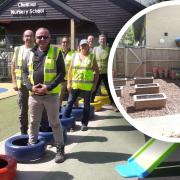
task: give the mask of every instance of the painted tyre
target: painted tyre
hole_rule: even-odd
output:
[[[5,145],[5,152],[6,154],[11,156],[15,158],[18,162],[23,162],[27,161],[36,160],[40,158],[45,152],[46,147],[45,142],[45,138],[44,138],[40,136],[39,135],[37,144],[31,145],[27,145],[28,141],[28,135],[19,135],[10,138],[6,140]]]
[[[64,143],[68,142],[67,141],[67,128],[66,127],[62,125],[63,133]]]
[[[96,111],[100,111],[102,107],[102,105],[101,101],[95,101],[94,103],[90,103],[90,105],[94,106],[94,110]],[[83,99],[81,99],[80,101],[79,99],[79,104],[83,104]]]
[[[77,120],[81,120],[83,115],[83,108],[81,107],[74,107],[73,106],[71,115]],[[65,109],[65,107],[62,107],[61,112],[62,113],[64,113]]]
[[[41,136],[45,138],[46,142],[46,144],[54,144],[54,139],[52,129],[53,128],[49,127],[48,131],[39,131],[39,136]]]
[[[90,119],[93,119],[94,117],[95,109],[93,105],[90,105]],[[83,104],[80,104],[81,107],[84,107]]]
[[[39,131],[39,136],[41,136],[45,138],[46,142],[47,145],[51,145],[54,144],[54,138],[53,134],[52,129],[53,128],[49,127],[49,130],[45,132]],[[64,142],[66,142],[67,138],[67,131],[65,126],[62,126],[63,132]]]
[[[95,96],[95,101],[101,101],[102,105],[106,104],[110,104],[110,101],[109,96]]]
[[[101,95],[106,95],[104,96],[108,95],[108,93],[105,87],[103,85],[101,88]]]
[[[65,129],[69,128],[73,127],[73,126],[75,123],[75,118],[73,116],[67,117],[64,116],[60,114],[59,117],[60,121],[63,127],[64,126],[67,128]]]
[[[95,109],[93,105],[90,105],[90,119],[93,119],[94,117]]]
[[[0,179],[3,180],[14,180],[16,176],[17,163],[15,159],[13,157],[6,155],[0,155]]]

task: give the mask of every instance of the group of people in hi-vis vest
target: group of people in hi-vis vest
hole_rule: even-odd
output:
[[[84,109],[81,130],[84,131],[88,130],[88,125],[90,110],[90,102],[94,102],[95,95],[102,81],[102,79],[106,88],[112,104],[115,107],[108,85],[107,72],[107,67],[109,52],[109,48],[106,44],[106,37],[103,35],[99,35],[99,46],[93,48],[94,42],[94,35],[89,35],[87,39],[82,39],[79,44],[79,48],[76,52],[70,49],[70,41],[69,37],[65,36],[61,39],[60,47],[50,45],[51,35],[47,28],[42,27],[37,29],[35,33],[31,30],[24,30],[23,37],[24,45],[15,48],[11,68],[13,89],[18,91],[19,118],[21,134],[29,134],[28,145],[32,145],[37,143],[39,128],[48,129],[50,124],[53,132],[56,149],[55,163],[61,163],[65,161],[64,145],[64,141],[62,127],[59,121],[59,109],[62,105],[62,101],[66,98],[67,104],[65,109],[64,116],[69,117],[71,113],[73,105],[77,103],[76,99],[80,96],[84,98]],[[46,113],[49,121],[47,121],[42,118]],[[29,124],[28,121],[28,108],[29,110]]]

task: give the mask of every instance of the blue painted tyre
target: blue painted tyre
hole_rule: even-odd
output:
[[[90,114],[89,118],[92,119],[94,118],[95,109],[93,105],[90,105]],[[81,105],[79,106],[83,108],[85,106],[83,104],[79,104]]]
[[[73,126],[75,122],[75,118],[73,116],[69,117],[66,117],[62,115],[59,115],[60,123],[61,121],[62,126],[65,126],[67,130],[67,128],[69,128],[73,127]]]
[[[63,133],[64,143],[68,142],[67,141],[67,128],[66,127],[62,125]]]
[[[90,105],[90,119],[93,119],[94,117],[95,110],[94,106]]]
[[[81,120],[83,116],[83,108],[81,107],[76,107],[78,108],[73,108],[72,110],[72,114],[71,112],[72,116],[74,116],[76,120]]]
[[[45,143],[45,139],[39,135],[37,144],[31,145],[27,145],[28,141],[28,135],[19,135],[10,138],[6,140],[5,145],[5,152],[6,154],[11,156],[15,158],[18,162],[23,162],[40,159],[40,158],[45,152],[46,147]]]
[[[45,138],[47,146],[48,145],[50,145],[54,144],[54,138],[52,130],[51,126],[50,128],[49,126],[49,130],[45,132],[39,131],[39,136],[41,136]],[[65,126],[62,126],[63,132],[64,142],[66,142],[67,138],[67,130]]]
[[[83,115],[83,107],[74,107],[73,106],[71,115],[77,120],[81,120]],[[65,108],[65,106],[63,106],[61,110],[61,113],[64,114]]]
[[[48,131],[43,132],[45,131],[39,131],[39,136],[41,136],[45,138],[46,142],[46,144],[54,144],[54,139],[52,129],[53,128],[49,127]]]

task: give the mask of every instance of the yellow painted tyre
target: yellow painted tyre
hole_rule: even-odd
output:
[[[102,105],[103,105],[101,101],[96,101],[93,103],[89,103],[93,106],[94,106],[95,111],[100,111],[102,107]]]
[[[90,103],[90,105],[94,106],[94,110],[96,111],[100,111],[102,107],[102,105],[103,105],[101,101],[95,101],[94,103]],[[80,101],[79,99],[79,104],[83,104],[83,99],[81,99]]]
[[[109,96],[95,96],[95,101],[101,101],[103,105],[106,104],[110,104],[110,101]]]
[[[101,88],[101,94],[104,95],[108,95],[108,93],[105,87],[103,85]]]

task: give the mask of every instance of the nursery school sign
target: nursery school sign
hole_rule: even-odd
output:
[[[12,9],[10,10],[10,14],[14,16],[25,16],[40,15],[44,15],[46,13],[45,8],[39,8],[37,3],[35,2],[21,2],[17,3],[17,5],[18,9]]]

